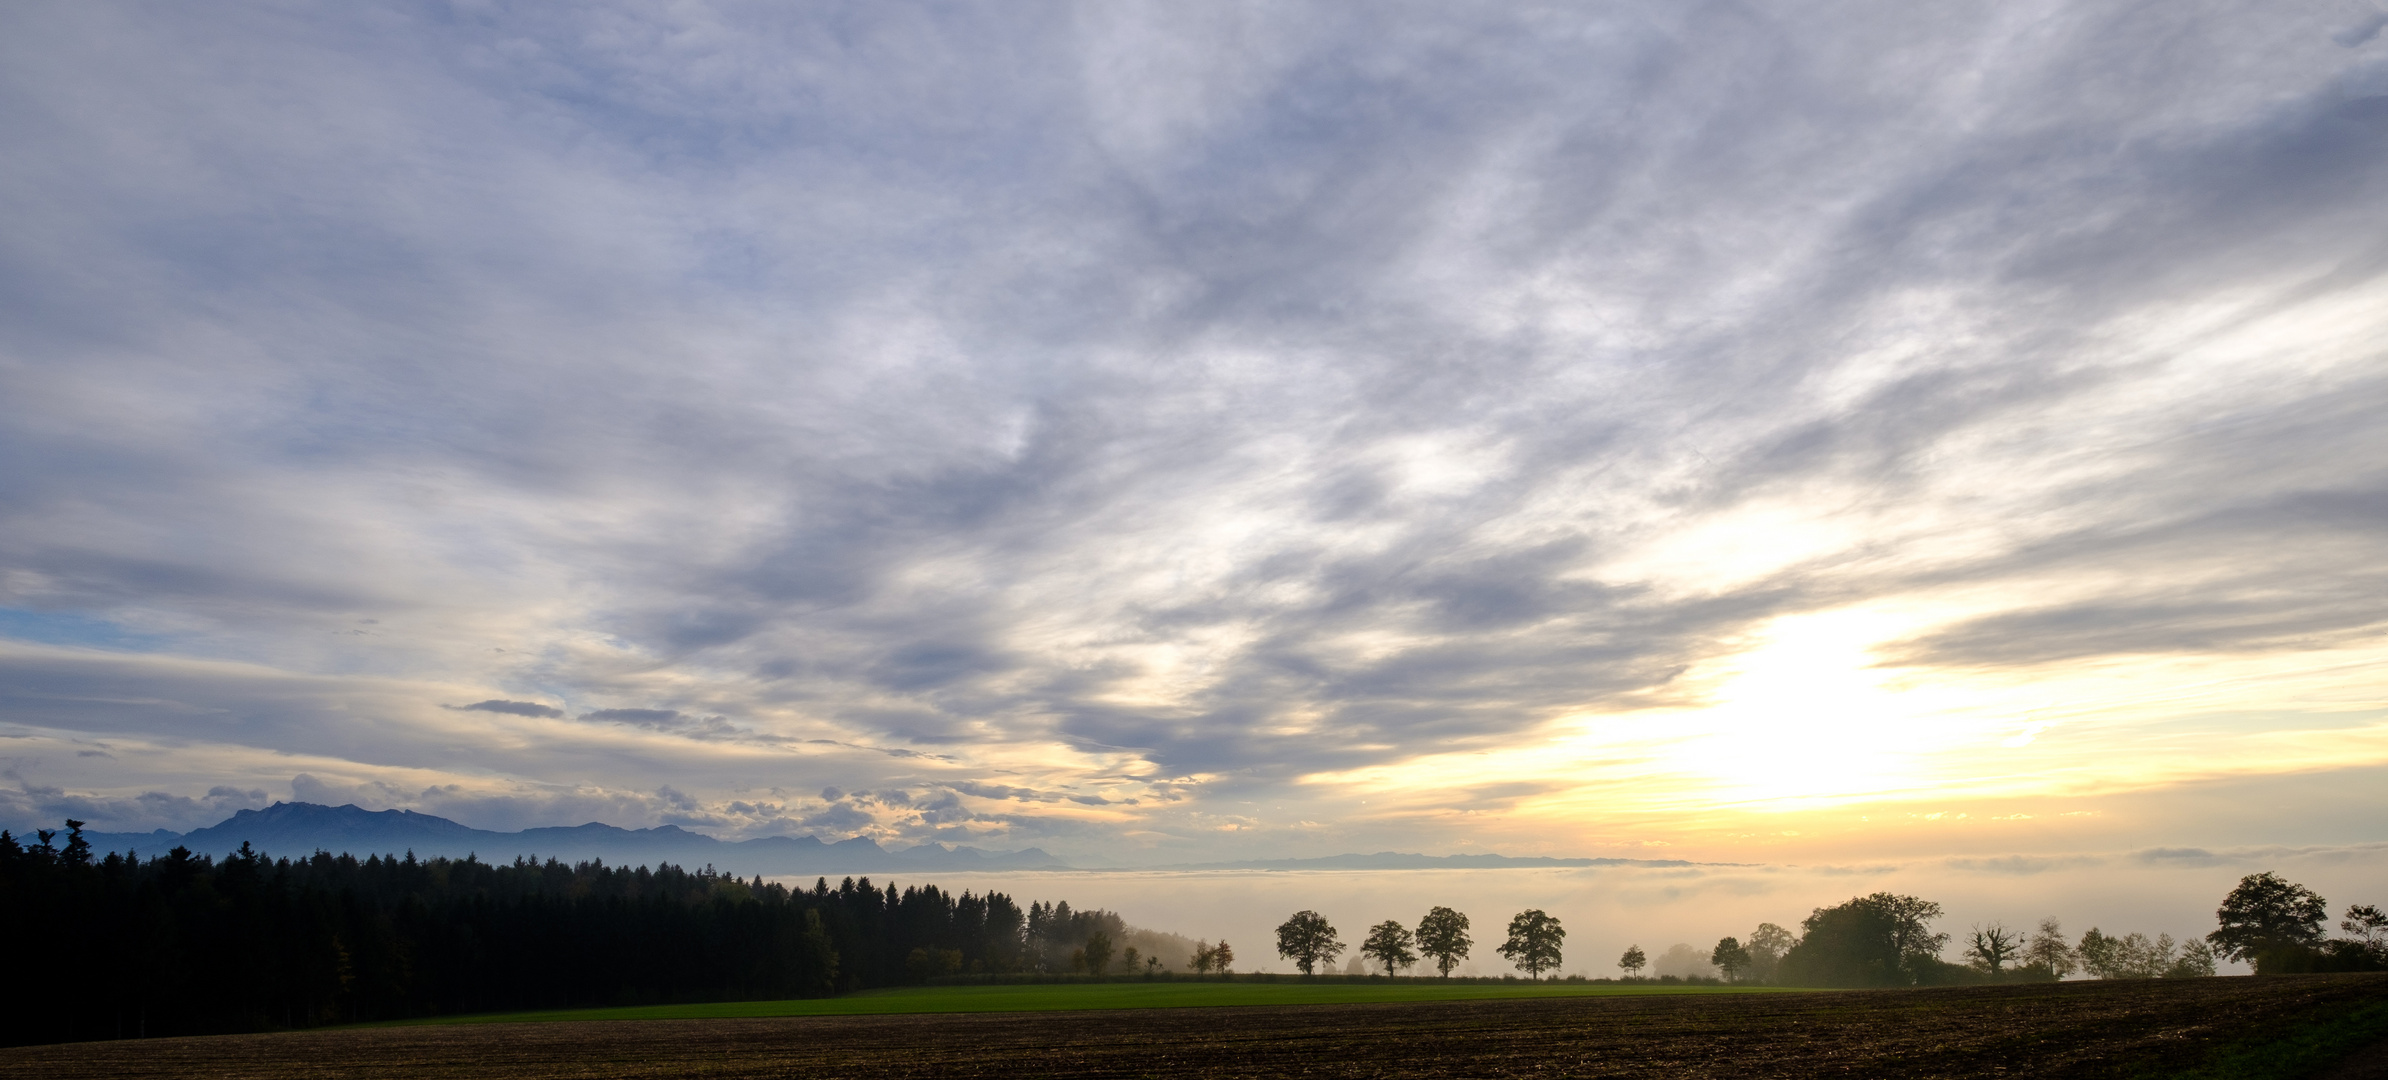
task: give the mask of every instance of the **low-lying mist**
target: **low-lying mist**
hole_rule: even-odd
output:
[[[1959,938],[1974,924],[1996,921],[2021,929],[2054,915],[2073,938],[2094,926],[2114,935],[2135,931],[2191,939],[2214,929],[2214,909],[2242,875],[2268,869],[2311,887],[2330,901],[2332,924],[2351,903],[2388,903],[2388,844],[2343,848],[2213,853],[2164,850],[2106,856],[1941,860],[1842,866],[1741,865],[1406,871],[1064,871],[952,874],[890,880],[906,885],[932,882],[953,891],[1004,891],[1020,902],[1067,899],[1073,906],[1116,909],[1132,927],[1234,944],[1238,970],[1290,972],[1294,966],[1275,954],[1275,927],[1296,910],[1316,909],[1335,925],[1351,957],[1371,924],[1390,918],[1412,927],[1432,905],[1452,906],[1471,917],[1474,954],[1454,974],[1498,975],[1513,971],[1497,954],[1510,915],[1538,907],[1561,919],[1567,932],[1561,973],[1614,977],[1619,954],[1639,944],[1655,961],[1675,944],[1691,944],[1701,957],[1722,936],[1746,937],[1762,921],[1793,929],[1814,909],[1882,890],[1938,901],[1946,913],[1935,927]],[[1170,969],[1183,970],[1186,957],[1164,956]]]

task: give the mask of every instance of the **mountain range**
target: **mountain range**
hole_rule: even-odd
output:
[[[1485,853],[1437,856],[1395,852],[1127,867],[1078,868],[1037,848],[998,852],[936,843],[890,850],[863,836],[826,843],[815,836],[776,836],[729,842],[671,825],[632,830],[600,823],[505,832],[476,829],[445,818],[406,810],[367,811],[354,805],[332,806],[301,802],[278,802],[263,810],[241,810],[222,823],[188,832],[116,833],[85,831],[95,851],[154,857],[181,846],[200,854],[223,856],[245,844],[272,856],[303,857],[320,850],[357,855],[476,856],[485,861],[504,862],[523,857],[577,862],[596,859],[617,865],[709,866],[738,875],[824,875],[1036,870],[1279,871],[1483,869],[1702,865],[1678,860],[1522,857]]]
[[[1435,856],[1411,853],[1380,852],[1372,854],[1347,854],[1319,857],[1252,860],[1155,866],[1146,869],[1180,871],[1235,870],[1295,871],[1314,870],[1400,870],[1569,868],[1631,866],[1648,867],[1684,867],[1720,864],[1673,860],[1515,856],[1486,853]]]
[[[197,853],[222,856],[248,842],[254,850],[275,856],[304,857],[319,850],[357,855],[413,853],[419,857],[476,855],[484,861],[509,862],[517,857],[554,858],[570,862],[598,859],[617,865],[675,864],[690,868],[707,865],[739,875],[830,874],[1067,868],[1067,864],[1038,849],[994,852],[936,844],[890,850],[863,836],[826,843],[814,836],[776,836],[729,842],[671,825],[633,830],[599,823],[504,832],[476,829],[442,817],[405,810],[368,811],[356,806],[278,802],[263,810],[241,810],[222,823],[185,833],[84,833],[97,852],[132,852],[147,859],[182,845]]]

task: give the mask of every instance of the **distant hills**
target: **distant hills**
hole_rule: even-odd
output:
[[[1036,848],[1001,852],[938,844],[888,850],[865,836],[825,843],[815,836],[777,836],[730,842],[670,825],[634,830],[599,823],[504,832],[475,829],[445,818],[406,810],[367,811],[356,806],[278,802],[263,810],[241,810],[222,823],[188,832],[84,833],[96,851],[159,856],[178,846],[220,857],[248,842],[254,850],[275,856],[304,857],[319,850],[357,855],[476,856],[487,862],[508,862],[520,856],[577,862],[595,859],[614,865],[674,864],[689,868],[708,866],[737,875],[825,875],[1034,870],[1083,870]],[[1314,857],[1194,863],[1114,869],[1181,871],[1277,871],[1559,868],[1621,866],[1675,867],[1702,865],[1678,860],[1518,857],[1495,854],[1431,855],[1381,852]]]
[[[1686,867],[1707,864],[1678,860],[1651,860],[1606,858],[1513,857],[1490,853],[1441,856],[1391,852],[1370,854],[1347,854],[1319,857],[1184,864],[1148,868],[1158,870],[1264,870],[1287,871],[1320,870],[1395,870],[1557,868],[1627,866],[1654,867]]]
[[[358,807],[278,802],[264,810],[242,810],[224,822],[187,833],[84,833],[97,852],[134,852],[146,859],[183,845],[197,853],[221,856],[249,843],[255,850],[277,856],[303,857],[319,850],[358,855],[413,853],[419,857],[476,855],[484,861],[507,862],[519,856],[575,862],[598,858],[615,865],[649,865],[666,862],[692,868],[708,865],[740,875],[830,874],[1067,868],[1067,864],[1038,849],[998,852],[936,844],[890,850],[863,836],[827,843],[811,836],[726,841],[671,825],[633,830],[599,823],[504,832],[475,829],[445,818],[404,810],[368,811]]]

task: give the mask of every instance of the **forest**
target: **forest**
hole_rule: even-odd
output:
[[[0,831],[0,923],[16,930],[11,966],[27,980],[19,1008],[0,1012],[0,1041],[6,1044],[262,1030],[446,1014],[585,1006],[818,996],[957,973],[1064,971],[1092,950],[1103,960],[1133,933],[1114,912],[1035,902],[1023,908],[1003,893],[953,895],[934,886],[876,889],[867,878],[804,890],[700,870],[579,864],[317,855],[306,859],[270,859],[247,849],[219,861],[181,849],[147,861],[94,853],[71,821],[63,845],[46,829],[30,844]]]

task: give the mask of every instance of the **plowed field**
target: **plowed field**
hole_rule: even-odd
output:
[[[255,1077],[1244,1077],[2105,1077],[2177,1074],[2252,1041],[2291,1035],[2333,1017],[2382,1014],[2388,976],[2309,976],[1927,990],[1676,997],[1612,997],[1369,1005],[472,1025],[362,1029],[30,1047],[0,1051],[0,1077]]]

